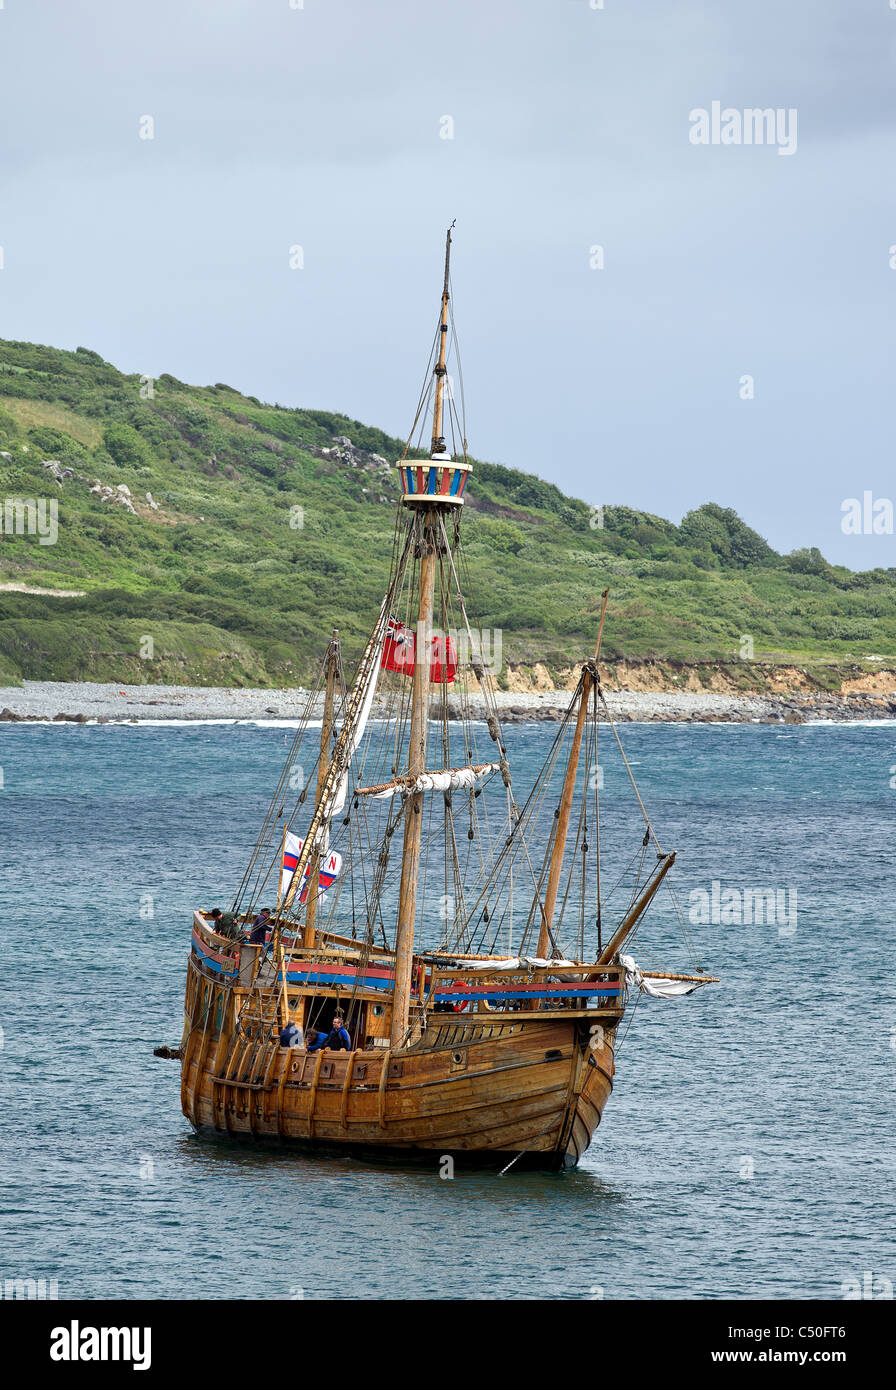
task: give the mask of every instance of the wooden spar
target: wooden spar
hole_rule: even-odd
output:
[[[611,940],[598,958],[597,965],[608,965],[618,952],[655,895],[666,874],[675,862],[676,856],[674,851],[663,857],[641,895],[624,918]]]
[[[652,979],[661,979],[696,983],[721,982],[719,977],[713,977],[706,975],[695,975],[677,974],[645,970],[640,970],[640,974],[645,978]]]
[[[594,678],[589,667],[584,667],[576,724],[560,802],[554,842],[545,897],[541,910],[541,923],[536,951],[536,956],[543,958],[547,957],[550,946],[554,912],[562,868],[572,803],[577,775],[583,733],[590,693],[594,684]],[[609,589],[603,594],[603,602],[594,660],[599,656]]]
[[[278,941],[278,952],[282,986],[281,995],[281,1025],[284,1029],[290,1021],[288,1002],[288,995],[287,964],[286,955],[281,935]]]
[[[598,751],[598,730],[595,722],[594,739],[595,774],[595,838],[597,911],[596,915],[597,943],[598,952],[602,949],[602,894],[601,871],[600,816],[600,783]],[[602,639],[602,635],[607,608],[609,593],[609,587],[603,591],[601,613],[595,653],[595,667],[599,661]]]
[[[275,933],[277,937],[277,950],[282,987],[281,994],[281,1013],[282,1027],[285,1028],[289,1022],[287,968],[287,964],[281,936]],[[282,893],[283,865],[288,827],[284,825],[281,848],[276,909],[276,914],[279,915]]]
[[[408,796],[405,808],[402,864],[395,948],[395,982],[392,1013],[390,1047],[397,1048],[404,1042],[409,1018],[414,936],[422,827],[422,791]],[[429,696],[430,657],[437,544],[434,510],[428,507],[422,517],[421,534],[420,586],[413,681],[408,774],[413,778],[425,771]]]
[[[583,732],[591,684],[591,677],[586,668],[583,675],[576,724],[561,797],[545,898],[541,908],[541,923],[535,956],[542,958],[547,957],[551,939],[551,929],[561,873],[572,802],[577,774]]]
[[[595,662],[599,661],[602,639],[602,635],[607,608],[609,593],[609,588],[604,590],[602,597],[602,606],[597,639],[594,658]]]
[[[442,432],[443,428],[443,402],[446,367],[448,327],[449,273],[451,238],[451,227],[447,231],[446,244],[444,283],[441,307],[439,356],[434,372],[436,380],[435,387],[431,452],[433,456],[444,451],[445,444]]]
[[[334,630],[328,653],[325,697],[321,733],[316,799],[319,804],[329,771],[335,698],[336,675],[338,664],[338,631]],[[314,945],[316,938],[315,929],[319,888],[319,874],[321,858],[319,845],[315,845],[310,858],[306,914],[302,945],[309,947]]]

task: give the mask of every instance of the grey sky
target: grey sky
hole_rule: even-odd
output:
[[[605,1],[603,11],[582,0],[455,0],[443,6],[396,0],[216,0],[5,0],[0,9],[0,336],[95,349],[122,369],[232,385],[279,403],[337,410],[402,436],[410,425],[437,311],[444,226],[455,216],[454,303],[463,357],[471,451],[537,473],[592,503],[625,502],[675,519],[709,498],[734,507],[780,550],[812,544],[851,568],[896,564],[895,538],[841,533],[843,498],[896,495],[892,448],[894,191],[896,14],[885,0]],[[798,148],[790,158],[767,146],[693,146],[688,113],[716,101],[729,108],[797,108]],[[289,247],[302,245],[305,269],[289,270]],[[740,377],[754,377],[755,399],[739,399]],[[154,117],[154,139],[139,139],[141,116]],[[589,249],[603,246],[605,269],[590,269]],[[454,139],[439,138],[443,116],[453,117]]]

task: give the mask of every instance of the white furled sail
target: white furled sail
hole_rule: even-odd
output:
[[[486,971],[490,973],[507,972],[518,972],[522,970],[550,969],[565,966],[574,967],[578,962],[563,958],[524,957],[495,958],[479,961],[462,958],[457,959],[451,968],[461,969],[466,973],[478,971]],[[599,992],[596,986],[595,993]]]
[[[651,997],[666,999],[672,999],[692,993],[703,984],[713,982],[708,978],[704,980],[687,980],[644,976],[630,955],[620,955],[619,961],[625,970],[625,982],[627,987],[635,988]]]
[[[398,795],[407,796],[426,791],[437,791],[474,790],[481,785],[485,779],[495,772],[500,771],[500,763],[489,763],[472,766],[421,773],[415,777],[407,777],[376,786],[356,789],[356,796],[368,796],[377,800],[390,798]]]
[[[342,811],[346,801],[351,761],[358,748],[366,730],[376,692],[381,665],[381,659],[386,630],[381,618],[377,628],[378,635],[375,647],[375,658],[370,669],[362,705],[353,728],[345,757],[345,767],[336,787],[332,803],[327,812],[327,820],[331,819]]]

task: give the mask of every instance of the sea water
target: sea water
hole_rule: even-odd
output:
[[[180,1111],[178,1063],[153,1057],[154,1046],[179,1043],[192,908],[223,905],[241,877],[291,732],[265,726],[0,726],[0,830],[2,978],[0,1076],[0,1280],[44,1279],[63,1298],[837,1299],[868,1274],[877,1293],[896,1283],[895,1043],[893,817],[896,802],[895,726],[629,725],[623,740],[658,838],[680,856],[671,876],[685,931],[670,900],[653,908],[631,949],[643,967],[710,971],[722,980],[673,1003],[641,997],[622,1025],[615,1090],[592,1146],[574,1173],[431,1172],[249,1148],[196,1138]],[[643,827],[613,815],[633,799],[624,766],[608,756],[600,793],[607,820],[607,881]],[[511,726],[505,735],[519,792],[549,749],[555,725]]]

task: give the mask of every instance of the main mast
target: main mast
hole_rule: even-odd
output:
[[[429,460],[402,458],[398,465],[403,492],[403,503],[416,514],[411,517],[420,564],[409,745],[408,775],[413,777],[425,772],[429,710],[430,669],[436,565],[439,550],[444,548],[440,538],[440,515],[463,504],[463,492],[470,466],[453,461],[446,451],[443,429],[447,351],[451,228],[446,236],[445,267],[439,327],[439,347],[434,373],[434,394],[431,451]],[[421,791],[407,796],[404,813],[402,865],[395,947],[395,981],[390,1045],[402,1046],[408,1032],[423,813]]]

